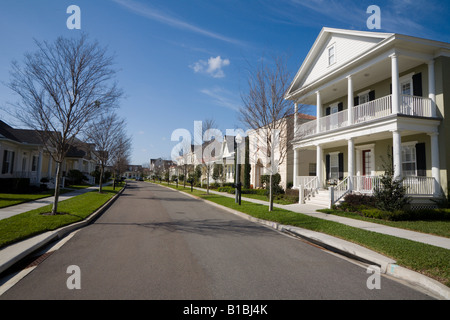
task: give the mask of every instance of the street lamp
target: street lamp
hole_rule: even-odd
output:
[[[240,158],[239,150],[239,146],[242,142],[242,137],[239,133],[235,138],[236,144],[236,155],[235,179],[235,184],[236,182],[235,189],[235,203],[241,204],[241,186],[239,170],[238,171]]]

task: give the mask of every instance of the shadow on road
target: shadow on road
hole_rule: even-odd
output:
[[[264,234],[267,236],[271,234],[275,235],[277,233],[265,227],[245,221],[231,221],[207,219],[205,220],[183,220],[163,222],[135,223],[110,223],[106,222],[96,223],[98,225],[125,226],[134,226],[146,228],[152,231],[160,231],[193,233],[202,235],[215,236],[226,235],[253,236],[256,234]],[[180,211],[178,214],[182,214]]]

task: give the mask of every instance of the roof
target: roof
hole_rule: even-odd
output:
[[[297,73],[294,78],[285,96],[286,99],[293,99],[299,92],[303,88],[309,88],[314,85],[317,81],[350,65],[364,57],[373,56],[388,48],[396,48],[402,50],[405,48],[419,52],[425,57],[433,58],[443,53],[450,56],[450,44],[443,42],[426,39],[394,33],[388,33],[368,31],[358,31],[323,27]],[[318,60],[326,47],[332,45],[330,42],[333,37],[350,40],[351,39],[358,41],[357,46],[352,48],[352,52],[348,52],[348,59],[342,60],[331,67],[324,69],[322,65],[314,69],[318,64]],[[316,71],[312,75],[312,70]]]
[[[17,129],[13,128],[4,122],[0,120],[0,138],[4,138],[10,140],[20,143],[39,145],[41,145],[42,141],[38,131],[26,129]]]

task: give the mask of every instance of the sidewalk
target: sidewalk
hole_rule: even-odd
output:
[[[298,204],[284,205],[273,203],[274,207],[276,207],[326,220],[333,221],[357,228],[393,236],[440,247],[450,250],[450,238],[448,238],[397,228],[387,226],[380,224],[374,223],[328,214],[317,212],[318,209],[324,209],[324,207],[307,204]],[[248,198],[242,196],[241,200],[265,205],[269,202],[260,200]],[[235,195],[211,190],[209,192],[228,197],[235,198]],[[206,192],[207,189],[197,188],[196,189],[201,190]]]
[[[43,198],[36,200],[30,201],[15,205],[3,208],[0,208],[0,220],[2,220],[18,214],[39,208],[53,203],[54,197],[50,195],[49,197]],[[94,186],[82,189],[78,189],[67,193],[61,194],[59,197],[59,201],[63,201],[71,198],[85,193],[90,192],[98,188],[98,185]],[[110,183],[108,183],[107,184],[103,184],[104,186]]]

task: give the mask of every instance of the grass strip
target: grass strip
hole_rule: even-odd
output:
[[[355,243],[386,256],[396,260],[398,264],[402,266],[423,274],[440,282],[450,287],[450,250],[397,237],[381,234],[352,227],[335,222],[325,220],[294,212],[285,209],[274,207],[272,212],[268,212],[268,206],[254,203],[243,200],[240,206],[235,203],[235,199],[211,193],[208,196],[204,191],[194,189],[191,193],[190,188],[184,188],[180,186],[160,184],[181,191],[183,191],[201,198],[247,214],[257,218],[282,224],[300,227],[306,229],[323,233]]]
[[[63,201],[59,202],[58,207],[60,214],[54,215],[48,215],[52,206],[48,205],[1,220],[0,221],[0,248],[45,232],[55,230],[64,226],[81,221],[88,217],[120,191],[120,187],[113,191],[111,186],[107,186],[103,188],[103,193],[93,191],[85,193]]]

